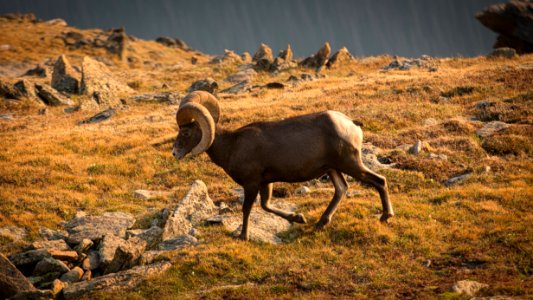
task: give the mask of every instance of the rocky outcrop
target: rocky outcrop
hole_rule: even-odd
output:
[[[300,66],[317,69],[318,70],[324,66],[327,62],[331,52],[331,48],[329,44],[329,42],[325,42],[325,44],[313,55],[304,59],[304,60],[299,63]]]
[[[52,75],[51,86],[58,91],[69,93],[78,93],[80,84],[81,74],[72,67],[69,62],[65,55],[61,55],[57,60],[54,65],[53,71]]]
[[[293,61],[293,53],[290,44],[289,44],[285,50],[281,50],[278,55],[274,60],[270,67],[270,71],[273,72],[277,72],[288,69],[296,65]]]
[[[191,188],[187,194],[176,207],[169,217],[163,229],[162,241],[164,241],[183,235],[189,234],[189,233],[193,227],[199,225],[204,220],[217,213],[217,209],[208,194],[206,184],[199,180],[195,180],[192,185]]]
[[[273,56],[272,49],[267,45],[263,43],[262,43],[252,58],[252,62],[256,63],[255,64],[255,69],[258,70],[262,71],[266,71],[270,70],[270,67],[273,61]]]
[[[476,14],[476,18],[486,27],[499,34],[493,48],[508,47],[513,48],[519,53],[533,53],[533,2],[529,1],[520,1],[514,0],[506,3],[491,5],[482,11]]]
[[[189,50],[189,46],[182,40],[178,38],[173,38],[162,36],[164,37],[158,37],[155,41],[167,47],[174,48],[176,48],[184,50]]]
[[[332,55],[328,60],[326,64],[327,68],[334,68],[348,64],[354,60],[354,58],[345,46]]]
[[[165,271],[171,267],[171,265],[168,261],[144,266],[138,266],[126,271],[106,275],[94,278],[89,281],[84,281],[72,284],[63,289],[63,296],[65,300],[75,299],[79,299],[80,297],[89,295],[95,292],[105,290],[109,291],[129,288],[133,288],[145,278],[159,274]]]
[[[225,49],[223,55],[220,55],[215,57],[209,62],[210,64],[229,63],[243,63],[243,58],[231,50]]]
[[[13,296],[20,292],[36,290],[32,284],[4,255],[0,253],[0,298],[5,299]]]
[[[126,59],[126,52],[128,40],[128,37],[126,33],[124,28],[118,28],[114,29],[111,29],[105,47],[109,53],[118,55],[122,59]]]
[[[219,86],[217,82],[214,79],[210,78],[206,78],[206,79],[196,81],[189,87],[188,92],[198,91],[196,90],[206,91],[212,94],[215,94]]]
[[[96,104],[103,106],[115,106],[120,105],[120,96],[134,92],[130,87],[118,81],[114,78],[109,70],[104,64],[86,56],[83,60],[82,65],[82,77],[80,87],[80,93],[82,94],[89,95]]]
[[[80,243],[83,239],[100,240],[105,236],[112,235],[123,238],[126,236],[126,230],[130,228],[135,222],[135,218],[130,213],[116,212],[108,212],[100,216],[86,216],[82,215],[76,217],[67,223],[65,227],[69,233],[68,242],[74,244]]]

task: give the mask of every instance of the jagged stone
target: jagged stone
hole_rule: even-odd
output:
[[[40,65],[38,65],[33,68],[25,72],[23,76],[34,76],[38,77],[45,78],[48,76],[48,70]]]
[[[112,108],[109,108],[96,114],[87,119],[83,120],[78,123],[78,125],[99,123],[106,120],[110,118],[115,114],[116,110]]]
[[[107,212],[100,216],[83,216],[77,217],[68,222],[65,226],[69,234],[68,242],[72,244],[78,244],[84,239],[89,239],[95,241],[102,239],[105,235],[114,235],[120,237],[125,237],[126,230],[132,227],[135,222],[134,216],[128,213],[120,212]]]
[[[176,207],[169,217],[163,229],[162,241],[171,239],[181,235],[185,235],[189,233],[193,226],[199,225],[204,220],[211,216],[216,214],[218,210],[212,201],[208,194],[207,187],[203,181],[195,180],[187,194]]]
[[[88,239],[84,239],[73,249],[75,250],[79,253],[84,253],[88,251],[94,244],[94,243],[92,240]]]
[[[270,67],[270,71],[273,72],[278,72],[289,68],[294,66],[295,65],[292,60],[293,60],[293,53],[290,44],[289,44],[285,50],[281,50],[276,58],[275,58]]]
[[[35,86],[37,91],[37,95],[47,104],[52,106],[65,105],[74,105],[73,101],[58,92],[51,87],[45,84],[36,84]]]
[[[155,40],[156,42],[168,47],[174,48],[178,48],[184,50],[188,50],[190,49],[188,45],[182,40],[178,38],[173,38],[162,36],[164,37],[159,37]]]
[[[243,62],[243,63],[248,64],[252,62],[252,57],[250,53],[248,52],[244,52],[241,54],[241,58]]]
[[[113,259],[105,269],[104,274],[113,273],[135,266],[139,257],[143,254],[145,250],[147,245],[146,241],[138,237],[134,237],[129,239],[124,243],[118,246],[115,252]]]
[[[17,241],[26,239],[28,235],[26,229],[20,227],[14,226],[5,226],[1,228],[0,229],[0,237],[5,237],[10,239],[13,241]]]
[[[114,54],[118,55],[122,59],[126,59],[126,52],[128,40],[128,37],[124,29],[125,28],[117,28],[115,29],[111,29],[111,32],[106,42],[105,46],[108,52]]]
[[[140,239],[145,241],[147,243],[146,248],[150,249],[154,248],[157,244],[161,242],[163,230],[160,227],[156,226],[152,226],[151,228],[143,230],[135,231],[137,232],[128,231],[128,235],[131,237],[136,237]]]
[[[82,65],[82,77],[80,87],[80,93],[91,96],[94,101],[99,105],[108,106],[117,106],[121,104],[120,100],[120,96],[129,94],[133,92],[133,90],[125,84],[118,81],[110,74],[112,74],[104,64],[86,56],[83,60]]]
[[[255,209],[251,212],[249,221],[250,239],[256,241],[274,244],[278,244],[282,242],[280,238],[276,234],[289,230],[292,224],[286,220],[271,213],[269,213],[261,209]],[[242,214],[233,214],[235,215],[224,216],[222,223],[229,231],[232,231],[235,236],[241,234],[242,218]],[[273,202],[272,206],[287,211],[295,211],[296,207],[294,204],[288,203],[281,203]]]
[[[409,148],[408,153],[415,155],[417,155],[421,152],[423,148],[423,144],[421,140],[417,140],[412,146],[412,147]]]
[[[98,250],[100,264],[99,265],[100,268],[105,270],[109,264],[113,261],[117,249],[122,245],[126,245],[126,240],[112,234],[109,234],[104,237],[100,243]]]
[[[216,57],[212,59],[209,63],[213,64],[224,63],[242,63],[243,61],[242,57],[237,54],[233,51],[225,49],[223,55],[216,56]]]
[[[310,68],[320,69],[321,68],[326,64],[331,52],[331,48],[329,44],[329,42],[326,42],[315,54],[301,61],[299,65],[302,66]]]
[[[36,265],[33,271],[33,276],[38,276],[53,272],[58,272],[56,273],[62,274],[67,272],[70,271],[70,270],[66,264],[59,260],[55,259],[51,257],[45,257]]]
[[[12,263],[24,273],[31,273],[35,265],[45,257],[49,257],[50,255],[49,251],[45,249],[39,249],[35,250],[31,250],[21,253],[15,254],[9,257]]]
[[[80,84],[81,76],[70,64],[66,56],[62,54],[57,60],[54,65],[53,71],[52,75],[51,86],[58,91],[70,93],[78,93]]]
[[[32,284],[4,255],[0,253],[0,298],[5,299],[14,296],[18,293],[25,291],[31,291],[36,290]]]
[[[63,240],[52,240],[50,241],[37,241],[32,243],[31,246],[32,249],[39,249],[58,250],[62,250],[60,251],[67,250],[71,250],[70,246]]]
[[[445,181],[443,184],[448,187],[462,183],[472,176],[472,172],[469,172],[461,175],[452,177]]]
[[[345,65],[351,62],[354,58],[345,46],[335,53],[329,58],[327,64],[325,65],[329,68],[333,68]]]
[[[89,281],[84,281],[72,284],[67,287],[63,290],[63,296],[65,300],[69,300],[78,299],[83,296],[86,297],[97,291],[108,290],[106,291],[121,290],[135,287],[139,283],[147,277],[159,274],[165,271],[171,267],[171,265],[168,261],[144,266],[138,266],[131,269],[94,278]]]
[[[254,55],[252,59],[253,62],[255,62],[255,67],[257,70],[261,70],[266,71],[270,70],[271,65],[273,61],[273,56],[272,49],[267,45],[263,43],[262,43]]]
[[[196,90],[206,91],[212,94],[214,94],[218,88],[218,84],[214,79],[210,78],[206,78],[206,79],[196,81],[189,87],[188,92],[198,91]]]
[[[198,243],[197,239],[193,236],[186,234],[188,235],[182,235],[172,239],[166,240],[159,244],[159,250],[168,250],[166,251],[180,249],[189,246],[193,246],[197,244]]]
[[[68,233],[66,231],[56,230],[52,230],[47,228],[41,227],[39,230],[39,234],[43,239],[48,240],[58,240],[63,239],[63,240],[67,239],[67,237]]]
[[[68,272],[64,273],[60,278],[60,280],[64,282],[71,283],[80,281],[84,273],[82,269],[78,267],[74,267],[73,269]]]
[[[487,286],[489,285],[470,280],[464,280],[456,282],[452,288],[453,291],[459,294],[464,294],[471,297],[475,296],[476,293],[483,288],[489,287]]]

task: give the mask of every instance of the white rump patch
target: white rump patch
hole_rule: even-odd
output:
[[[338,133],[340,138],[351,144],[358,145],[362,144],[362,131],[359,126],[356,126],[350,118],[343,114],[339,112],[330,110],[326,112],[332,120],[336,130]]]

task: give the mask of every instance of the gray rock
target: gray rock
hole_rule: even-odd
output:
[[[232,86],[221,91],[221,93],[236,94],[248,92],[252,90],[252,86],[251,86],[249,81],[243,81],[241,82],[236,84]]]
[[[480,129],[476,130],[477,135],[484,138],[487,137],[494,135],[497,132],[507,128],[511,125],[508,124],[500,121],[493,121],[486,124]]]
[[[35,250],[31,250],[21,253],[15,254],[9,257],[12,263],[20,269],[24,269],[28,268],[33,269],[34,266],[45,257],[49,257],[50,255],[49,251],[45,249],[39,249]]]
[[[78,260],[80,258],[78,253],[75,251],[68,251],[52,250],[48,250],[49,254],[54,258],[65,261],[74,262]]]
[[[78,244],[84,239],[89,239],[95,241],[102,239],[105,235],[114,235],[120,237],[125,237],[126,230],[132,227],[135,222],[134,216],[128,213],[118,212],[107,212],[100,216],[83,216],[77,217],[68,222],[65,227],[69,234],[68,242],[72,244]]]
[[[278,55],[274,60],[271,66],[270,67],[270,71],[273,72],[277,72],[288,69],[292,67],[295,67],[296,65],[293,61],[293,54],[291,46],[290,47],[290,43],[285,50],[281,50]]]
[[[246,81],[251,82],[257,74],[255,70],[251,68],[247,68],[247,69],[242,70],[226,78],[225,81],[233,83],[240,83],[244,81]]]
[[[273,61],[273,56],[272,49],[267,45],[263,43],[262,43],[252,58],[252,60],[255,64],[255,68],[258,70],[266,71],[270,70],[271,65]]]
[[[138,95],[130,97],[129,99],[136,102],[158,103],[162,103],[165,102],[171,104],[178,104],[181,98],[181,94],[178,92],[161,92],[159,93],[151,93]]]
[[[189,235],[182,235],[172,239],[166,240],[159,244],[159,250],[168,250],[166,251],[180,249],[189,246],[193,246],[197,244],[198,243],[197,239],[193,236]]]
[[[164,261],[168,261],[171,259],[165,254],[169,253],[167,251],[155,250],[151,250],[143,253],[139,259],[138,264],[141,265],[148,265],[157,262]]]
[[[160,227],[156,226],[152,226],[151,228],[143,230],[135,231],[134,232],[130,231],[128,233],[130,237],[136,237],[146,242],[146,248],[151,249],[155,248],[161,241],[162,239],[162,235],[163,231]]]
[[[45,257],[36,265],[33,271],[33,276],[38,276],[49,273],[54,272],[61,274],[68,272],[70,270],[66,264],[61,261],[58,260],[51,257]]]
[[[115,252],[113,259],[105,269],[104,274],[113,273],[135,266],[139,257],[140,257],[146,248],[147,242],[139,237],[133,237],[128,240],[124,243],[118,246]]]
[[[39,106],[44,106],[44,104],[42,100],[37,95],[36,88],[35,84],[34,84],[28,80],[25,79],[17,81],[14,85],[14,88],[18,91],[19,95],[19,97],[21,97],[29,99]]]
[[[26,229],[20,227],[14,226],[5,226],[1,228],[0,229],[0,237],[3,237],[8,238],[13,241],[17,241],[24,240],[26,239],[28,235]]]
[[[327,62],[331,52],[331,48],[328,42],[326,42],[315,54],[311,56],[306,58],[298,64],[302,66],[310,68],[314,68],[318,70],[324,66]]]
[[[362,151],[362,159],[365,166],[374,171],[378,171],[382,169],[386,169],[395,166],[392,164],[384,164],[379,161],[377,157],[380,154],[381,150],[377,147],[369,143],[366,143],[362,145],[361,153]]]
[[[156,275],[164,272],[172,266],[168,261],[144,266],[138,266],[131,269],[94,278],[90,281],[84,281],[73,284],[70,285],[63,290],[63,295],[65,300],[69,300],[78,299],[83,296],[86,297],[91,295],[91,293],[104,290],[109,291],[118,290],[122,290],[135,287],[139,283],[147,277]]]
[[[223,214],[232,212],[232,209],[224,202],[220,202],[219,205],[219,214]]]
[[[233,51],[225,49],[224,48],[224,53],[223,55],[219,55],[214,58],[209,62],[210,64],[229,63],[242,63],[244,59]]]
[[[94,244],[94,243],[92,240],[88,239],[84,239],[74,248],[77,252],[82,253],[84,253],[88,251]]]
[[[305,186],[302,186],[298,188],[294,191],[295,195],[302,196],[303,196],[311,192],[310,188]]]
[[[26,291],[31,291],[36,290],[32,284],[4,255],[0,253],[0,298],[3,299],[11,297],[21,292]]]
[[[276,235],[279,233],[284,232],[290,229],[291,223],[286,220],[271,213],[269,213],[261,209],[253,209],[250,215],[249,223],[250,229],[250,239],[256,241],[265,243],[278,244],[282,242],[280,238]],[[242,214],[235,214],[233,215],[225,216],[223,220],[223,225],[236,236],[241,233],[242,219]],[[281,203],[274,202],[272,206],[288,211],[295,211],[296,206],[287,202]]]
[[[417,140],[413,145],[410,149],[409,147],[408,153],[415,155],[417,155],[422,151],[423,145],[422,141],[421,140]]]
[[[438,154],[430,153],[429,156],[430,160],[431,159],[448,160],[448,156],[444,154]]]
[[[354,60],[354,58],[351,54],[346,47],[344,47],[340,49],[329,58],[326,65],[329,68],[335,68],[337,67],[346,65],[350,63]]]
[[[28,277],[28,279],[34,286],[39,288],[40,287],[48,284],[61,276],[61,273],[57,272],[49,272],[51,273],[47,273],[40,276],[32,276]]]
[[[82,77],[80,87],[80,93],[91,96],[95,103],[102,106],[111,106],[111,107],[120,105],[120,96],[128,95],[134,91],[125,84],[116,80],[111,74],[112,74],[104,64],[89,57],[84,57],[82,64]]]
[[[79,125],[86,124],[92,124],[101,122],[106,120],[112,117],[115,113],[115,109],[111,108],[104,110],[89,118],[81,121],[77,124]]]
[[[109,234],[104,237],[100,243],[98,250],[99,257],[100,263],[99,268],[106,269],[109,264],[113,261],[116,251],[120,245],[126,245],[126,240],[112,234]]]
[[[189,50],[189,48],[187,44],[182,40],[178,38],[173,38],[162,36],[164,37],[159,37],[155,40],[156,42],[168,47],[173,48],[178,48],[184,50]]]
[[[196,90],[206,91],[212,94],[214,94],[218,88],[219,86],[217,82],[213,79],[211,78],[207,78],[205,79],[196,81],[189,87],[188,92],[198,91]]]
[[[443,184],[448,187],[462,183],[472,176],[472,172],[464,174],[458,176],[452,177],[445,181]]]
[[[464,294],[471,297],[475,296],[476,293],[483,288],[489,287],[487,286],[489,285],[469,280],[464,280],[456,282],[452,288],[453,291],[460,294]]]
[[[217,214],[218,210],[212,201],[208,194],[207,187],[201,180],[195,180],[187,194],[176,207],[169,217],[163,229],[162,241],[172,239],[178,236],[188,234],[192,227],[200,224],[206,219],[213,215]]]
[[[100,265],[101,264],[99,252],[97,251],[91,250],[90,252],[89,250],[88,256],[82,265],[85,270],[93,270],[97,269]]]
[[[51,87],[45,84],[36,84],[35,86],[37,90],[37,95],[47,104],[52,106],[65,105],[72,105],[75,103],[74,102],[65,96],[64,96],[55,90]]]
[[[80,281],[84,273],[84,272],[81,268],[77,267],[74,267],[73,269],[68,272],[63,274],[60,278],[61,281],[71,283]]]
[[[61,55],[57,60],[54,65],[51,82],[51,86],[58,91],[70,93],[78,93],[81,79],[81,74],[72,67],[69,62],[65,55]]]
[[[62,239],[66,241],[68,233],[66,231],[56,230],[52,230],[47,228],[41,227],[39,230],[39,234],[43,239],[48,240],[58,240]]]
[[[31,244],[31,248],[34,249],[39,249],[58,250],[62,251],[65,250],[71,250],[70,246],[63,240],[53,240],[49,241],[37,241]]]

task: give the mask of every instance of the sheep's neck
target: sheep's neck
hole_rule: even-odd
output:
[[[229,157],[230,151],[227,150],[232,148],[230,145],[231,141],[231,132],[218,126],[217,125],[215,134],[215,138],[212,145],[206,152],[213,162],[224,169],[227,164]]]

